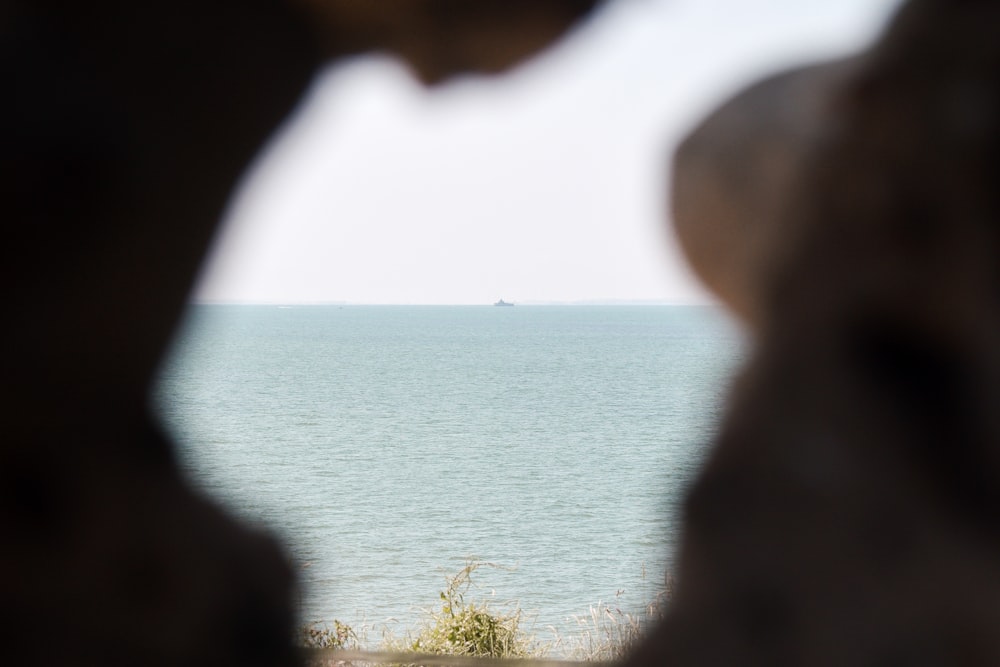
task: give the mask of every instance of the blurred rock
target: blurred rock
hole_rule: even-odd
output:
[[[548,43],[594,5],[594,0],[515,0],[468,3],[451,0],[337,0],[286,2],[274,0],[75,3],[64,0],[10,0],[0,10],[0,65],[3,84],[0,197],[5,225],[0,259],[5,315],[0,334],[0,404],[3,432],[0,448],[0,611],[0,663],[7,665],[293,665],[294,577],[276,541],[238,524],[189,488],[178,469],[172,446],[148,412],[149,387],[231,190],[248,162],[298,99],[323,60],[381,48],[399,53],[429,82],[466,72],[503,70]]]
[[[877,45],[853,61],[805,69],[767,81],[733,100],[698,129],[677,155],[677,227],[700,273],[753,327],[756,351],[734,390],[715,447],[684,508],[685,529],[673,597],[666,619],[628,662],[633,665],[1000,665],[1000,409],[1000,192],[994,180],[1000,155],[1000,3],[914,0],[901,10]]]

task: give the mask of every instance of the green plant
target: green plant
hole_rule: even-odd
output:
[[[532,643],[520,629],[521,611],[517,609],[508,612],[494,611],[486,601],[466,601],[466,594],[472,582],[472,573],[482,566],[499,567],[493,564],[471,559],[458,573],[447,578],[447,588],[440,592],[441,605],[439,611],[428,611],[429,619],[403,648],[420,653],[503,658],[529,657],[535,653]]]

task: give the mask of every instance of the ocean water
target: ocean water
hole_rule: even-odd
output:
[[[719,310],[709,307],[623,306],[342,306],[198,306],[193,306],[163,370],[155,399],[165,424],[180,443],[182,462],[195,482],[248,521],[267,525],[285,541],[303,580],[303,621],[340,621],[370,628],[376,639],[385,624],[397,635],[421,621],[421,608],[436,607],[447,574],[457,572],[470,557],[505,566],[477,570],[471,595],[519,605],[536,634],[570,633],[592,604],[606,602],[637,609],[661,590],[680,532],[675,508],[702,461],[732,375],[745,353],[743,338]]]

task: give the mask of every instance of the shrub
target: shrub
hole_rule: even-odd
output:
[[[498,567],[494,564],[470,560],[460,572],[447,578],[447,588],[440,593],[441,606],[439,611],[428,611],[429,621],[420,628],[415,638],[410,638],[407,645],[399,647],[420,653],[502,658],[530,657],[535,651],[531,641],[519,628],[521,613],[519,609],[509,612],[493,611],[485,601],[469,602],[465,596],[472,582],[472,572],[483,566]]]

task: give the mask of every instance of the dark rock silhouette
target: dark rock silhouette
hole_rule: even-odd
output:
[[[74,3],[62,0],[11,0],[0,9],[0,45],[3,88],[0,198],[5,222],[0,265],[5,314],[0,332],[3,434],[0,449],[0,610],[0,662],[6,665],[272,665],[293,663],[293,574],[274,540],[238,524],[188,487],[178,470],[171,445],[147,411],[148,389],[224,205],[237,178],[270,132],[282,121],[322,60],[384,47],[408,59],[422,79],[432,83],[464,71],[501,71],[548,43],[595,3],[591,0],[382,0],[372,3],[347,0]]]
[[[763,82],[715,113],[681,148],[676,164],[677,227],[701,274],[753,327],[757,348],[733,392],[715,447],[684,508],[684,539],[668,617],[630,659],[630,665],[1000,665],[1000,335],[1000,191],[995,182],[1000,145],[1000,3],[915,0],[903,8],[874,48],[851,61],[801,70]]]

